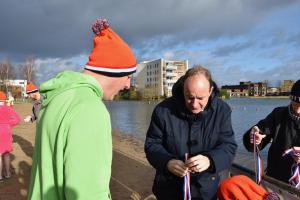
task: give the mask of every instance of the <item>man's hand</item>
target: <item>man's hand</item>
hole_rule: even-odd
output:
[[[29,115],[24,118],[24,122],[29,123],[27,122],[31,122],[31,116]]]
[[[250,136],[250,143],[252,143],[253,145],[254,139],[253,134],[255,137],[255,144],[257,144],[257,145],[261,143],[262,139],[266,137],[266,135],[259,134],[261,133],[260,129],[256,126],[255,126],[251,129]]]
[[[296,156],[292,156],[295,162],[300,163],[300,157]],[[294,146],[293,148],[296,153],[300,153],[300,147]]]
[[[204,171],[209,168],[210,164],[210,161],[208,157],[206,156],[204,156],[200,154],[199,155],[189,158],[186,162],[186,166],[188,167],[191,172],[199,172],[197,173]]]
[[[173,174],[180,177],[184,177],[187,173],[188,172],[188,168],[186,167],[185,163],[180,160],[171,159],[167,164],[167,169]]]

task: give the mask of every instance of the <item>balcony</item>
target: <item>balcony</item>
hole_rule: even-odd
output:
[[[164,80],[164,84],[172,84],[176,83],[177,80],[173,79],[166,79],[168,80]]]
[[[177,73],[171,72],[166,72],[166,77],[169,77],[167,76],[172,77],[176,77],[177,75]]]
[[[177,70],[177,66],[173,65],[168,65],[166,68],[166,70]]]

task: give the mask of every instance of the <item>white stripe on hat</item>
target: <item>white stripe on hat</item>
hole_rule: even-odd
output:
[[[299,102],[300,102],[300,97],[295,96],[291,95],[290,97],[292,101]]]
[[[136,66],[129,68],[114,69],[110,68],[96,67],[91,66],[87,65],[85,65],[85,69],[89,69],[90,70],[102,72],[117,73],[131,72],[136,71],[137,66],[136,68]]]
[[[35,90],[27,90],[26,92],[27,94],[31,93],[38,92],[38,89],[33,89]]]

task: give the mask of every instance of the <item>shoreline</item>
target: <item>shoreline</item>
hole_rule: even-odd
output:
[[[144,146],[143,141],[131,135],[129,135],[118,130],[114,129],[113,129],[112,133],[113,149],[113,150],[123,154],[123,155],[134,158],[136,160],[142,163],[146,166],[150,166],[150,165],[147,160],[144,151]]]
[[[144,151],[144,141],[131,135],[125,133],[118,130],[113,129],[112,132],[113,151],[112,172],[110,187],[111,193],[114,200],[122,200],[126,199],[141,200],[141,199],[154,200],[155,198],[152,193],[152,187],[155,171],[147,160]],[[11,200],[23,200],[27,199],[28,190],[30,178],[35,136],[36,123],[24,123],[22,120],[20,124],[13,128],[13,147],[14,149],[11,155],[12,178],[8,179],[4,183],[0,183],[0,199]],[[32,104],[28,103],[22,104],[15,104],[14,108],[21,118],[22,119],[31,112]],[[237,152],[234,162],[248,166],[250,169],[253,164],[251,155],[240,154]]]
[[[110,189],[113,200],[121,200],[128,199],[139,200],[141,199],[154,200],[155,198],[152,193],[152,186],[155,170],[147,163],[143,149],[143,141],[137,139],[131,136],[126,135],[119,131],[113,130],[112,136],[113,144],[113,152],[112,171],[110,185]],[[29,186],[35,137],[35,133],[36,123],[24,123],[23,120],[25,116],[31,113],[32,104],[28,103],[23,104],[15,104],[14,107],[15,111],[19,114],[22,120],[19,125],[18,125],[12,129],[13,135],[13,150],[11,153],[11,165],[12,177],[0,184],[0,199],[11,200],[26,200]]]
[[[248,99],[246,98],[253,99],[288,99],[291,97],[287,96],[249,96],[245,97],[231,97],[234,98],[240,98],[244,99],[242,98]]]
[[[236,97],[222,98],[222,96],[220,96],[220,98],[228,100],[229,99],[288,99],[291,97],[289,96],[244,96]],[[116,99],[113,101],[130,101],[147,102],[145,103],[150,102],[159,102],[165,99],[163,98],[159,98],[161,99]]]

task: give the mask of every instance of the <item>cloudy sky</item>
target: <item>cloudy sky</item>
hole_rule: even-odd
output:
[[[219,85],[230,84],[236,84],[240,81],[256,81],[267,80],[271,83],[277,85],[281,79],[300,79],[300,1],[296,0],[143,0],[92,0],[88,1],[74,0],[0,0],[0,62],[8,59],[16,66],[25,61],[28,56],[35,56],[38,69],[38,81],[42,82],[54,76],[59,72],[67,69],[76,70],[81,70],[86,62],[92,46],[93,33],[90,28],[92,23],[98,18],[107,18],[110,22],[112,28],[133,48],[138,61],[149,60],[161,58],[177,60],[188,59],[190,66],[198,64],[205,66],[211,70],[214,78]]]

